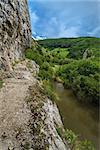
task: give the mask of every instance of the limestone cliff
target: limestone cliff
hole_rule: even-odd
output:
[[[27,0],[0,0],[0,70],[1,68],[6,69],[11,69],[10,62],[11,62],[15,59],[19,59],[22,55],[22,51],[26,50],[25,49],[25,48],[30,47],[31,41],[31,35],[30,22],[28,9]]]
[[[39,71],[39,66],[33,61],[27,60],[22,59],[23,54],[24,50],[29,47],[30,47],[31,43],[31,34],[29,16],[27,4],[27,0],[0,0],[0,58],[0,72],[7,73],[11,71],[11,75],[3,78],[3,82],[4,82],[3,86],[0,90],[0,150],[68,150],[66,142],[60,136],[57,132],[57,128],[63,128],[63,127],[59,113],[55,103],[52,102],[47,96],[42,93],[42,87],[41,83],[37,79],[37,74]],[[20,57],[21,59],[20,61],[14,61],[19,59]],[[17,62],[13,65],[12,67],[12,62]]]

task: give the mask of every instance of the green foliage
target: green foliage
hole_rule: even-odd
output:
[[[39,76],[40,76],[42,80],[51,80],[55,78],[60,78],[63,82],[65,87],[70,88],[71,88],[80,100],[84,102],[90,102],[94,104],[99,105],[99,76],[100,78],[99,72],[99,68],[100,64],[99,61],[100,39],[98,38],[92,38],[86,37],[88,38],[83,37],[85,38],[72,38],[68,39],[64,38],[60,39],[50,39],[42,40],[38,41],[37,45],[32,47],[32,48],[27,50],[25,54],[27,58],[37,61],[35,62],[40,65],[40,69]]]
[[[100,95],[99,90],[100,85],[99,84],[99,70],[100,62],[99,64],[100,48],[100,40],[99,38],[95,38],[86,37],[82,38],[72,38],[68,39],[64,38],[60,39],[48,39],[39,41],[39,44],[45,47],[46,47],[46,54],[49,55],[48,62],[53,64],[54,66],[57,65],[59,66],[59,69],[55,72],[55,76],[57,76],[64,81],[64,86],[67,88],[71,88],[77,96],[79,100],[83,101],[84,102],[91,102],[94,104],[99,105],[99,99]]]
[[[44,94],[46,94],[49,98],[53,100],[53,101],[58,100],[58,98],[56,94],[53,89],[52,83],[48,80],[43,80],[43,81]]]
[[[60,59],[65,59],[67,57],[68,53],[69,53],[67,48],[55,48],[51,51],[51,55],[54,57],[56,57]]]
[[[69,39],[65,38],[55,39],[49,39],[41,40],[40,39],[39,44],[42,46],[46,48],[49,48],[51,50],[55,48],[67,48],[69,51],[68,57],[71,58],[75,59],[79,59],[83,58],[84,51],[85,52],[88,48],[87,54],[87,58],[93,56],[99,57],[100,55],[100,40],[99,38],[85,37],[84,38],[82,37],[79,38],[67,38]]]
[[[62,128],[56,128],[57,133],[61,136],[59,137],[63,137],[61,138],[65,139],[69,146],[71,150],[95,150],[95,147],[94,146],[90,141],[86,140],[80,140],[80,137],[73,132],[74,131],[68,129],[64,130],[66,131],[62,130]]]
[[[90,141],[86,140],[80,140],[78,135],[77,135],[71,130],[67,129],[65,132],[65,136],[64,134],[65,138],[70,146],[71,149],[74,150],[95,150],[94,146]]]
[[[41,65],[43,62],[43,58],[39,51],[38,50],[34,50],[34,48],[29,48],[31,49],[27,49],[25,53],[26,58],[33,60],[35,60],[37,64]]]
[[[53,71],[52,67],[50,66],[48,62],[44,62],[40,67],[40,69],[39,76],[43,79],[52,79]]]
[[[70,146],[73,147],[78,137],[72,130],[67,129],[65,132],[65,136],[64,134],[66,141],[67,139],[68,144],[72,145]]]
[[[58,134],[60,137],[64,136],[63,133],[62,128],[58,127],[57,126],[56,130]]]
[[[39,76],[43,79],[52,79],[53,74],[53,70],[51,65],[47,62],[47,59],[48,55],[46,56],[45,57],[45,53],[41,51],[43,50],[39,50],[39,52],[36,48],[35,50],[32,46],[32,48],[26,50],[25,54],[26,58],[33,60],[35,60],[35,61],[40,67]]]
[[[99,76],[100,78],[99,73],[99,66],[97,61],[87,60],[81,60],[79,61],[75,61],[69,64],[62,66],[58,73],[60,77],[61,76],[62,77],[64,81],[64,85],[67,87],[71,87],[76,94],[77,92],[77,94],[79,98],[80,99],[86,102],[91,102],[96,104],[99,105]]]
[[[86,140],[82,141],[80,141],[80,142],[76,148],[76,150],[95,150],[94,146],[90,141]]]
[[[100,39],[98,38],[82,38],[84,39],[80,39],[76,44],[71,47],[70,46],[69,53],[68,57],[71,58],[75,59],[79,59],[83,58],[84,53],[86,52],[86,57],[88,58],[93,56],[98,57],[99,57],[100,53],[99,49],[100,51],[100,46],[99,42],[100,44]]]
[[[77,45],[77,43],[81,42],[81,46],[82,45],[85,43],[87,43],[87,47],[88,45],[92,45],[92,48],[95,44],[97,48],[99,45],[100,47],[99,42],[100,41],[99,38],[91,37],[82,37],[78,38],[64,38],[52,39],[48,39],[40,40],[38,43],[42,46],[47,48],[50,47],[52,51],[52,48],[54,48],[58,47],[56,48],[60,47],[64,48],[67,47],[71,47],[75,45]]]

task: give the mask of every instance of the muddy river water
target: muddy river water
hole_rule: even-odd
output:
[[[92,142],[98,150],[99,150],[99,109],[96,107],[95,107],[85,104],[80,103],[74,95],[72,91],[67,89],[64,89],[63,85],[60,83],[54,82],[53,84],[54,90],[58,96],[59,98],[59,100],[56,100],[56,102],[60,112],[65,129],[66,128],[70,129],[80,136],[82,139],[86,139],[92,141]]]

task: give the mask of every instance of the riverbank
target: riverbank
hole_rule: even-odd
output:
[[[53,77],[60,79],[64,84],[65,87],[72,89],[75,94],[79,100],[83,103],[89,103],[93,105],[99,106],[99,99],[100,95],[99,90],[99,83],[100,76],[99,71],[100,65],[99,61],[100,51],[100,38],[80,37],[78,38],[69,38],[49,39],[44,39],[37,42],[41,45],[42,57],[44,57],[42,64],[44,64],[45,65],[41,68],[44,69],[43,74],[41,73],[42,78],[50,78],[50,74],[52,76],[50,72],[50,68],[54,70],[51,71],[53,72]],[[46,74],[45,70],[48,71],[48,77],[44,76],[44,74]]]
[[[27,58],[34,60],[34,58],[36,62],[40,65],[40,69],[39,76],[40,80],[42,80],[44,89],[45,89],[44,93],[48,96],[48,98],[52,99],[54,103],[57,100],[55,99],[59,99],[59,98],[54,90],[52,86],[52,82],[54,78],[55,80],[56,74],[57,70],[58,72],[59,66],[56,65],[55,68],[52,63],[47,62],[45,58],[46,52],[44,55],[44,49],[41,49],[41,48],[37,51],[36,49],[32,48],[30,49],[28,49],[25,54]],[[83,146],[84,148],[84,149],[88,149],[90,146],[93,150],[95,149],[93,145],[88,140],[80,142],[82,141],[80,140],[78,140],[79,142],[81,144],[77,144],[75,145],[78,146],[82,146],[81,148],[78,147],[79,149],[80,150],[82,149]],[[60,135],[62,135],[62,137],[66,135],[67,135],[67,139],[69,137],[70,140],[71,138],[74,139],[75,136],[76,138],[76,135],[72,132],[71,131],[71,136],[69,132],[67,129],[68,132],[63,133],[61,134],[60,132]],[[68,114],[69,115],[69,111],[66,115],[70,120],[70,117],[71,116],[67,116]],[[76,140],[74,141],[77,143],[76,141],[78,141]],[[68,109],[67,106],[66,109]],[[77,115],[79,115],[78,112]],[[73,124],[72,121],[71,123]],[[67,134],[65,133],[69,133]],[[73,140],[71,141],[73,142]],[[61,83],[61,80],[60,81]],[[84,112],[85,114],[85,111]],[[71,112],[70,113],[71,115]],[[70,127],[69,128],[70,130]],[[68,139],[67,140],[68,142]]]
[[[97,150],[99,150],[99,116],[99,107],[97,110],[97,107],[90,105],[86,105],[83,103],[79,102],[75,96],[74,95],[72,91],[73,90],[65,89],[64,87],[61,83],[55,82],[53,82],[53,89],[55,93],[59,98],[59,100],[56,100],[56,103],[59,109],[62,119],[65,129],[70,129],[75,132],[76,135],[79,135],[80,139],[86,139],[92,142],[95,146]]]

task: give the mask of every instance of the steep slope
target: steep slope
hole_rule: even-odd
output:
[[[42,90],[40,82],[34,77],[38,71],[38,66],[34,63],[36,62],[30,62],[25,60],[17,64],[14,68],[13,73],[13,77],[5,79],[3,87],[0,91],[0,150],[24,150],[28,149],[33,150],[66,150],[67,148],[63,142],[63,141],[57,132],[57,128],[62,128],[63,130],[63,127],[59,114],[58,110],[55,104],[54,104],[41,92]],[[30,69],[25,66],[28,66],[31,65],[31,69]]]
[[[1,20],[0,31],[1,32],[0,37],[0,80],[3,79],[3,86],[0,90],[0,150],[59,150],[68,150],[67,145],[65,141],[61,138],[57,132],[57,128],[61,127],[63,131],[64,130],[58,110],[55,104],[53,104],[47,96],[42,93],[43,89],[40,82],[37,79],[38,75],[37,74],[39,71],[39,67],[34,61],[30,61],[23,58],[24,52],[26,48],[30,47],[31,43],[31,32],[30,28],[29,15],[27,5],[27,0],[0,0],[0,22]]]

